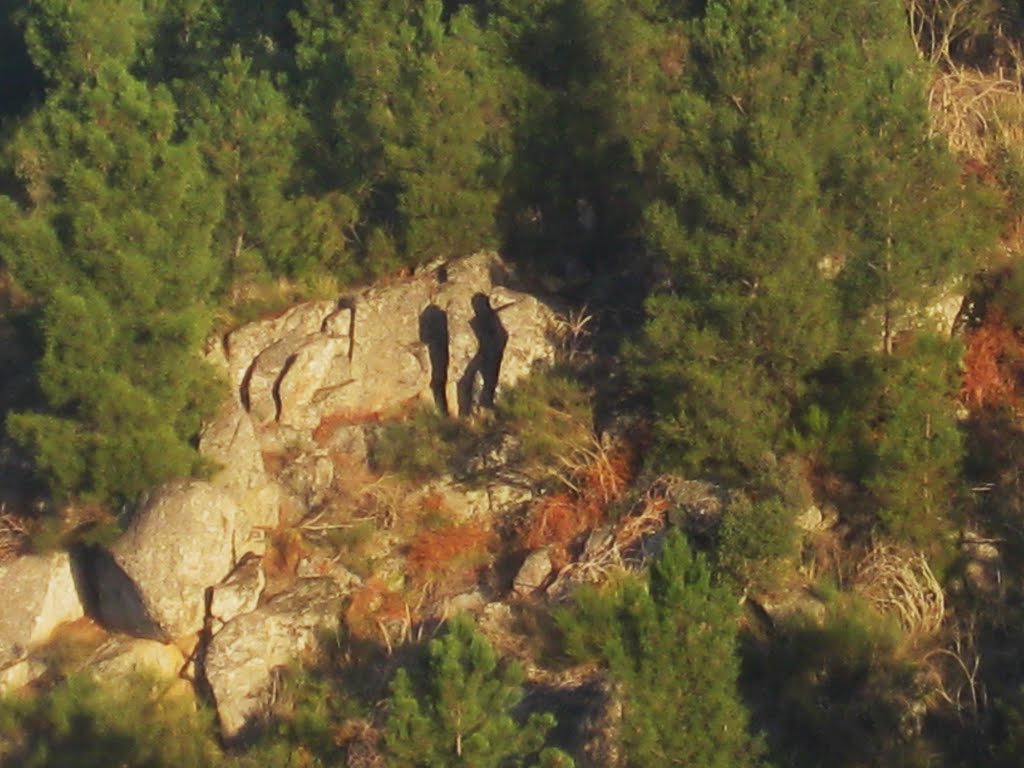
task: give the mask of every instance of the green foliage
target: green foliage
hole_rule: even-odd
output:
[[[724,510],[715,550],[716,557],[721,567],[731,574],[745,587],[761,590],[770,588],[776,578],[798,552],[799,532],[794,523],[794,511],[783,499],[775,497],[754,501],[744,494],[733,497]]]
[[[476,441],[476,435],[468,425],[439,412],[436,407],[421,406],[407,419],[386,423],[378,433],[374,442],[372,454],[375,465],[380,469],[396,471],[414,480],[424,480],[437,477],[454,470],[458,461]]]
[[[523,696],[520,671],[512,664],[500,664],[492,647],[467,618],[458,617],[451,621],[446,635],[430,643],[426,668],[421,675],[400,669],[391,686],[390,708],[384,743],[391,765],[404,768],[448,768],[452,766],[471,766],[475,768],[498,768],[505,765],[522,765],[523,760],[539,751],[546,733],[555,724],[551,714],[532,714],[525,724],[517,723],[513,715]],[[541,757],[541,766],[571,766],[571,761],[553,750],[546,750]]]
[[[755,766],[763,764],[760,740],[749,735],[749,718],[736,686],[739,672],[736,641],[738,611],[736,598],[728,589],[713,582],[708,562],[690,549],[683,535],[675,532],[668,537],[661,555],[651,568],[646,582],[627,577],[604,590],[584,589],[576,595],[573,608],[557,614],[569,655],[577,659],[597,659],[606,664],[614,680],[621,686],[623,707],[622,739],[628,766],[688,765],[697,768]]]
[[[145,679],[119,680],[116,689],[104,687],[84,676],[75,678],[49,692],[33,697],[1,699],[0,704],[0,763],[27,768],[108,768],[113,765],[135,768],[179,768],[183,766],[210,768],[219,764],[219,751],[210,737],[212,725],[204,712],[195,710],[193,703]]]
[[[418,264],[440,256],[469,252],[495,242],[498,190],[503,176],[508,127],[504,114],[503,74],[486,33],[477,26],[469,7],[447,15],[440,0],[423,4],[396,0],[347,4],[340,13],[329,3],[309,1],[304,12],[291,17],[300,37],[297,60],[309,83],[311,98],[318,107],[316,128],[325,139],[316,151],[326,153],[318,159],[326,186],[350,197],[361,212],[351,234],[364,245],[363,257],[389,250],[380,246],[392,240],[404,262]],[[392,264],[367,263],[370,271],[391,268]],[[345,136],[343,144],[331,140],[334,136]]]
[[[915,765],[916,745],[901,736],[901,726],[915,694],[915,668],[902,653],[902,636],[897,623],[883,619],[862,603],[838,597],[829,604],[825,618],[820,624],[809,618],[798,617],[779,629],[778,636],[750,655],[749,685],[763,695],[769,711],[772,754],[779,764],[796,768],[820,766],[824,755],[836,768],[847,768],[886,765]]]
[[[934,539],[947,529],[947,516],[954,507],[960,466],[963,456],[963,436],[957,421],[955,397],[958,384],[959,345],[935,337],[921,336],[914,348],[887,361],[884,390],[881,394],[879,436],[875,449],[875,468],[867,483],[879,500],[881,521],[893,533],[922,543]]]
[[[584,446],[593,439],[593,425],[594,421],[592,395],[570,371],[558,369],[536,371],[503,394],[496,404],[496,423],[507,433],[515,437],[520,458],[527,471],[537,476],[539,466],[548,466],[562,458],[569,459],[575,447]]]
[[[38,380],[48,406],[45,411],[10,416],[9,432],[33,451],[38,468],[59,494],[86,494],[101,500],[123,501],[168,476],[189,474],[198,464],[190,442],[215,393],[211,371],[194,355],[209,326],[208,298],[215,284],[216,265],[210,254],[210,232],[219,211],[216,199],[204,190],[206,177],[195,144],[175,140],[175,106],[165,88],[151,89],[131,76],[121,64],[110,61],[99,66],[94,79],[72,89],[59,89],[22,126],[8,148],[10,163],[22,179],[25,205],[4,197],[0,202],[5,214],[0,230],[5,260],[15,276],[43,305],[41,328],[45,343]]]
[[[297,179],[299,138],[309,131],[303,119],[268,73],[255,70],[252,60],[243,56],[238,45],[203,78],[198,78],[185,89],[186,123],[207,163],[212,179],[223,191],[224,213],[214,233],[214,250],[228,280],[264,270],[292,276],[309,272],[314,265],[337,266],[344,253],[344,242],[331,243],[315,223],[325,215],[319,208],[332,202],[291,195]],[[350,226],[355,212],[350,204],[346,220],[343,201],[329,215],[338,217],[335,227]]]

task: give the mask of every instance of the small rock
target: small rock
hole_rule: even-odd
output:
[[[0,671],[0,696],[5,696],[18,691],[30,685],[44,676],[48,670],[47,665],[41,661],[31,658],[26,658]]]
[[[531,552],[526,558],[514,580],[513,588],[516,594],[523,595],[531,594],[542,586],[550,576],[553,570],[553,565],[547,547]]]
[[[361,586],[362,580],[341,564],[322,553],[318,552],[303,558],[299,562],[296,573],[298,579],[321,578],[330,578],[344,591],[348,592]]]
[[[108,681],[133,675],[143,675],[159,680],[170,680],[178,678],[186,664],[186,658],[176,646],[151,640],[121,636],[117,636],[107,641],[97,652],[94,659],[87,668],[88,673],[97,681]]]
[[[0,567],[0,582],[3,586],[4,606],[0,613],[0,668],[27,657],[29,651],[47,641],[55,629],[61,624],[79,619],[85,614],[73,573],[70,557],[66,552],[44,555],[24,556]]]
[[[299,581],[291,591],[278,595],[252,612],[241,615],[229,622],[212,638],[206,652],[204,674],[214,697],[223,736],[228,741],[236,740],[258,727],[269,712],[276,670],[316,647],[318,630],[336,627],[345,593],[332,579],[308,579]]]
[[[824,518],[821,509],[816,505],[812,504],[794,518],[793,523],[799,529],[808,532],[812,532],[820,530],[824,527]]]
[[[225,580],[211,589],[210,605],[209,612],[211,617],[222,623],[226,623],[238,616],[255,610],[266,585],[266,578],[261,557],[251,554],[245,557]]]
[[[483,595],[478,590],[453,597],[448,601],[448,615],[456,615],[460,613],[478,613],[483,609],[487,602]]]

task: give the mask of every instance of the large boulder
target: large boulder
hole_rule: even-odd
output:
[[[62,552],[36,556],[24,556],[0,567],[0,582],[3,586],[5,604],[0,613],[0,668],[4,668],[26,657],[29,651],[46,642],[59,625],[81,618],[85,614],[69,555]]]
[[[339,367],[348,370],[347,359],[348,340],[325,334],[319,334],[309,339],[299,346],[281,372],[277,385],[278,422],[284,426],[300,429],[313,429],[319,424],[320,419],[315,410],[308,407],[314,396],[323,386],[332,372]]]
[[[254,611],[239,616],[230,621],[210,641],[203,664],[204,674],[214,698],[224,739],[231,741],[244,736],[264,719],[270,708],[275,672],[316,647],[318,630],[335,627],[339,618],[344,591],[334,579],[301,579],[291,591],[278,595]]]
[[[139,508],[125,532],[106,553],[100,552],[95,566],[98,607],[102,618],[109,627],[129,634],[165,641],[184,637],[199,631],[204,625],[207,588],[221,581],[235,565],[241,513],[236,503],[224,490],[203,481],[175,481],[155,489]]]

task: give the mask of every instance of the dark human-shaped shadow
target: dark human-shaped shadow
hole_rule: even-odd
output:
[[[449,331],[447,314],[437,305],[431,304],[420,313],[419,320],[419,339],[427,347],[430,364],[430,385],[435,403],[440,412],[447,415],[449,411],[446,390],[449,365]]]
[[[508,339],[508,334],[495,310],[491,307],[489,299],[484,293],[475,293],[471,300],[474,314],[470,324],[477,341],[477,351],[460,380],[457,387],[459,416],[467,416],[472,412],[475,381],[478,373],[482,381],[478,402],[483,407],[492,408],[503,358]]]

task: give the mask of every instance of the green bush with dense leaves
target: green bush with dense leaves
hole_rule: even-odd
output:
[[[212,722],[204,710],[196,711],[194,702],[169,688],[166,682],[159,683],[142,678],[117,680],[117,687],[103,686],[82,675],[44,694],[0,699],[0,764],[30,768],[109,768],[114,765],[129,768],[212,768],[220,764],[221,753],[212,737]]]
[[[643,768],[676,764],[704,768],[740,768],[764,765],[764,747],[759,737],[752,735],[749,716],[738,690],[739,662],[737,643],[738,599],[727,587],[716,584],[706,558],[690,549],[684,536],[675,531],[667,537],[662,553],[652,565],[645,580],[627,576],[603,589],[584,588],[575,595],[573,606],[556,614],[571,658],[598,661],[605,665],[621,693],[623,716],[621,738],[628,765]]]
[[[550,714],[531,714],[524,724],[516,720],[516,710],[523,698],[522,673],[515,664],[500,662],[493,648],[467,617],[457,617],[450,622],[446,634],[429,644],[425,668],[421,670],[400,669],[392,684],[384,742],[390,764],[397,768],[497,768],[508,765],[521,765],[527,757],[537,755],[541,766],[571,766],[571,761],[551,749],[540,755],[544,737],[556,722]]]

